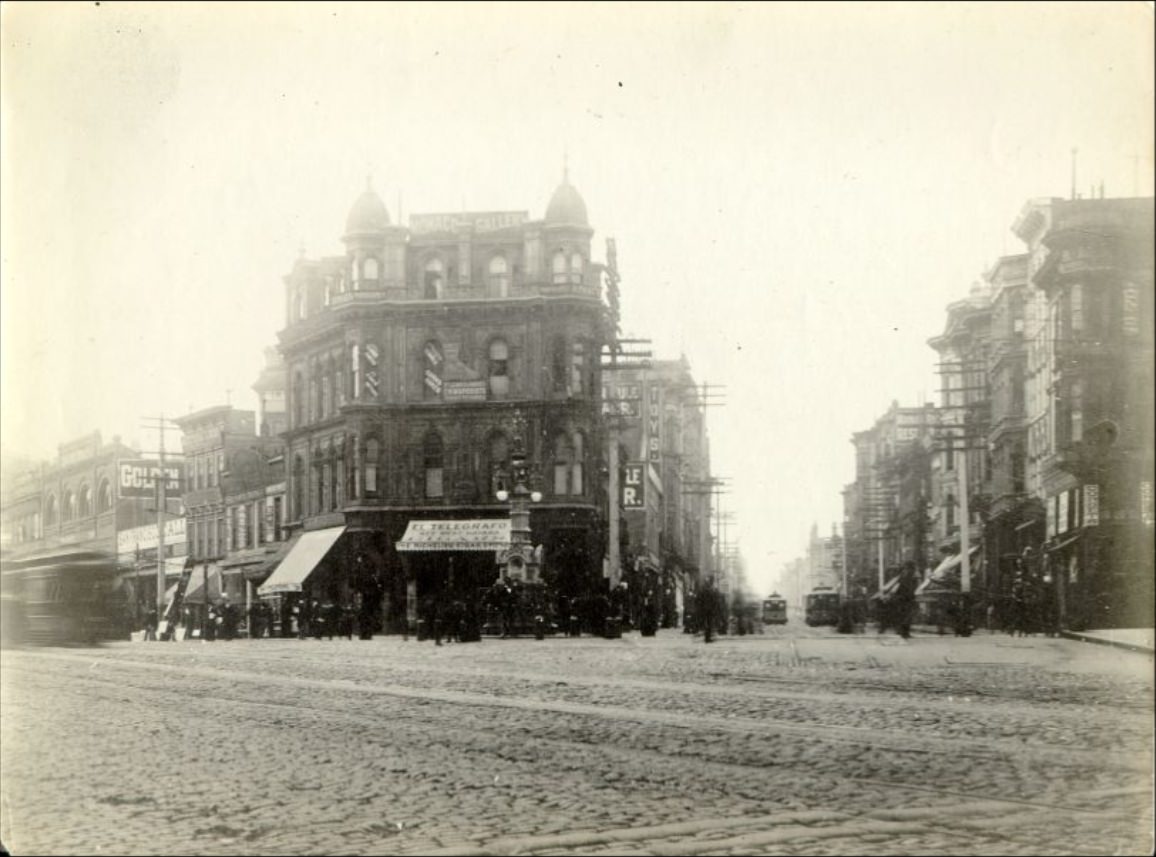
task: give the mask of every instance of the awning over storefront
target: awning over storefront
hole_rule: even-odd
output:
[[[395,544],[398,552],[436,551],[501,551],[510,547],[510,518],[495,519],[414,521],[410,521],[402,539]]]
[[[183,600],[184,603],[204,603],[205,599],[204,591],[206,583],[208,587],[208,596],[210,600],[220,598],[222,591],[221,570],[213,563],[209,563],[207,568],[202,564],[195,565],[191,573]]]
[[[301,592],[303,583],[321,562],[347,528],[343,526],[303,532],[271,575],[258,589],[258,595],[271,595],[290,592]]]
[[[193,562],[189,557],[182,556],[165,558],[165,576],[169,578],[180,575],[187,565]],[[135,577],[156,578],[156,561],[152,560],[133,565],[127,575]]]
[[[958,592],[960,585],[959,579],[962,560],[962,552],[945,558],[931,573],[927,579],[920,584],[916,591],[917,595],[926,594],[930,595],[940,591]],[[978,570],[978,562],[981,546],[977,544],[969,549],[969,556],[973,562],[972,571]]]
[[[962,551],[960,553],[946,557],[932,572],[929,579],[940,579],[945,578],[948,573],[954,570],[961,565],[962,555]],[[974,545],[969,550],[969,557],[974,557],[980,550],[980,545]]]

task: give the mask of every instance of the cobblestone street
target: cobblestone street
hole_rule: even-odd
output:
[[[257,640],[225,643],[115,644],[100,649],[30,649],[3,652],[1,838],[13,855],[56,854],[1147,854],[1152,850],[1152,657],[1043,637],[843,636],[791,628],[711,644],[670,630],[655,638],[511,640],[441,646],[392,638],[363,641]]]

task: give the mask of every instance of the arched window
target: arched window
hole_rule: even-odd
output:
[[[441,437],[434,429],[425,435],[423,442],[423,468],[425,476],[425,498],[439,498],[443,496],[443,473],[444,449]]]
[[[91,493],[87,483],[81,486],[78,496],[78,517],[88,517],[92,515],[92,510]]]
[[[444,278],[444,264],[440,258],[433,258],[426,262],[424,269],[424,290],[423,295],[425,299],[437,300],[442,297]]]
[[[321,418],[322,398],[322,392],[319,365],[315,360],[311,366],[309,385],[310,392],[309,419],[311,423]]]
[[[508,296],[510,282],[507,259],[501,255],[495,255],[489,261],[489,283],[491,294],[504,298]]]
[[[108,479],[102,479],[99,485],[97,493],[97,505],[96,510],[98,514],[108,511],[112,508],[112,501],[110,485]]]
[[[340,509],[344,504],[345,478],[345,459],[344,438],[339,438],[333,448],[332,457],[333,472],[331,506],[335,509]]]
[[[582,255],[575,251],[570,258],[570,283],[579,284],[583,283],[584,267],[584,260]]]
[[[357,400],[360,396],[361,375],[360,360],[360,349],[359,345],[353,344],[350,350],[351,365],[350,376],[350,400]]]
[[[75,498],[70,489],[63,494],[61,505],[62,521],[67,523],[75,518]]]
[[[552,279],[554,284],[565,284],[568,280],[567,259],[564,250],[558,250],[553,254],[552,261]]]
[[[328,308],[331,304],[333,289],[333,282],[332,278],[325,278],[323,290],[323,305]]]
[[[491,341],[488,351],[488,374],[490,395],[496,397],[508,396],[510,383],[509,372],[509,347],[505,340],[496,339]]]
[[[487,459],[486,466],[490,484],[491,498],[498,490],[509,490],[510,460],[509,442],[506,436],[500,432],[495,432],[489,437],[487,445]]]
[[[46,526],[53,526],[57,523],[58,513],[57,502],[55,496],[50,495],[47,500],[45,506],[45,522]]]
[[[375,438],[368,438],[365,444],[365,472],[364,483],[366,496],[377,496],[379,490],[378,481],[378,474],[380,450],[380,442]]]
[[[373,257],[369,257],[364,260],[363,268],[364,280],[377,282],[379,276],[379,267],[377,259]]]
[[[554,467],[553,494],[558,495],[566,495],[570,493],[570,477],[573,458],[573,448],[570,440],[563,432],[556,436],[553,449]]]
[[[294,455],[292,487],[293,507],[293,514],[299,519],[304,517],[304,508],[303,508],[305,473],[304,464],[301,454]]]
[[[293,403],[294,424],[297,428],[304,424],[304,382],[302,374],[299,370],[294,376],[292,393]]]
[[[444,355],[440,343],[435,340],[430,340],[424,344],[422,355],[422,382],[423,400],[440,400],[442,396],[444,363]]]
[[[566,340],[561,336],[554,336],[551,345],[551,368],[552,388],[554,392],[559,393],[565,392],[568,374]]]
[[[350,271],[351,287],[353,291],[358,291],[360,287],[360,274],[358,260],[355,258],[351,260]]]

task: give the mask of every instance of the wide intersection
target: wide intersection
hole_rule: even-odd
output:
[[[1152,852],[1152,657],[1058,639],[980,634],[966,639],[919,634],[908,642],[891,635],[842,636],[790,626],[710,644],[673,630],[654,638],[507,640],[441,646],[412,639],[126,643],[91,649],[22,649],[3,652],[2,840],[11,853],[392,854],[1136,854]]]

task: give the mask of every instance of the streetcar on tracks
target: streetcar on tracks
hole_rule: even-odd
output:
[[[829,587],[817,587],[814,591],[806,595],[805,602],[805,621],[807,625],[812,627],[838,624],[840,615],[840,594]]]
[[[763,623],[768,625],[775,624],[787,624],[788,620],[786,599],[780,596],[776,593],[772,593],[769,597],[765,598],[762,603],[762,619]]]

